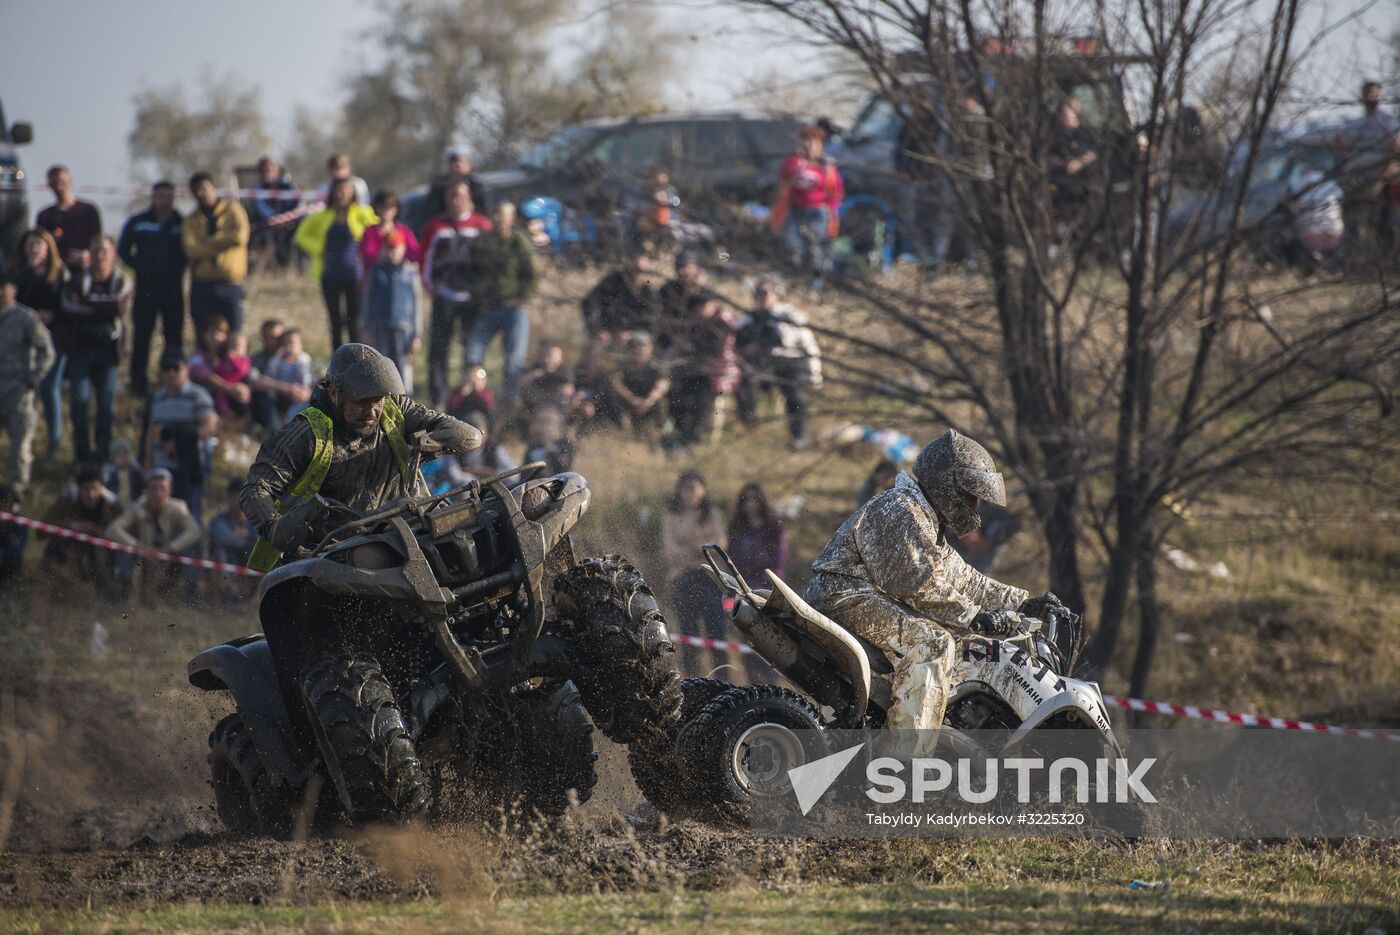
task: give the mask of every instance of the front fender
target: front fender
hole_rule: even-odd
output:
[[[1035,730],[1056,715],[1068,713],[1074,715],[1087,728],[1096,730],[1118,756],[1122,756],[1122,748],[1114,735],[1098,686],[1094,683],[1075,679],[1063,678],[1063,689],[1045,699],[1021,724],[1013,733],[1003,748],[1003,752],[1013,750]]]
[[[193,686],[205,691],[227,691],[233,695],[238,711],[252,735],[253,742],[265,768],[275,781],[293,785],[299,773],[296,754],[298,747],[280,689],[268,644],[262,635],[252,635],[209,648],[192,659],[187,666],[187,676]]]

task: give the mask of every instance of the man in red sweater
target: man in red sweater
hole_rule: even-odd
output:
[[[779,197],[773,213],[774,228],[782,233],[784,243],[795,267],[807,269],[813,277],[813,288],[819,290],[829,269],[829,246],[838,229],[840,205],[844,197],[844,187],[838,168],[824,153],[825,132],[817,126],[808,126],[799,131],[796,153],[783,162],[779,170]]]
[[[422,273],[425,290],[433,298],[429,334],[429,394],[433,408],[444,409],[450,389],[448,360],[455,329],[459,329],[464,348],[475,316],[471,278],[471,255],[477,237],[492,230],[492,221],[475,211],[467,181],[460,180],[450,184],[445,193],[447,211],[427,222],[420,237],[424,259]],[[464,369],[472,362],[464,360]]]

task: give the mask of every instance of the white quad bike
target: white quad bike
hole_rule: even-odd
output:
[[[722,548],[708,544],[703,550],[709,573],[733,603],[733,620],[752,648],[801,692],[773,685],[734,686],[712,678],[689,678],[682,683],[684,702],[680,720],[668,736],[631,748],[632,773],[643,793],[660,811],[723,819],[742,818],[755,798],[789,794],[788,771],[808,760],[797,730],[880,730],[892,705],[891,663],[883,651],[813,609],[771,570],[766,572],[771,588],[751,589]],[[1004,755],[1031,747],[1037,731],[1083,729],[1083,742],[1121,757],[1098,684],[1061,674],[1070,670],[1079,640],[1078,616],[1056,607],[1041,620],[1027,617],[1019,633],[999,640],[964,633],[957,636],[948,703],[938,742],[939,751],[980,757]]]

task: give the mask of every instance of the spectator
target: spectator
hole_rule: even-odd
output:
[[[54,362],[55,352],[48,332],[33,310],[18,303],[17,277],[0,270],[0,420],[9,439],[8,481],[10,490],[21,498],[28,488],[32,463],[32,440],[37,418],[34,401],[35,389]]]
[[[198,208],[182,225],[182,244],[190,265],[190,312],[197,335],[203,333],[208,319],[217,313],[229,322],[232,331],[241,333],[243,324],[243,283],[247,270],[248,220],[243,208],[235,200],[219,197],[211,176],[205,172],[198,172],[190,178],[190,187]]]
[[[225,509],[211,517],[208,528],[209,556],[216,561],[240,566],[245,565],[256,540],[256,532],[248,521],[242,510],[239,497],[243,483],[242,477],[229,480],[225,493]],[[245,584],[250,579],[234,573],[223,573],[225,602],[230,609],[237,610],[247,598],[248,590]]]
[[[62,262],[54,238],[45,230],[37,228],[24,233],[19,244],[17,283],[19,303],[34,310],[51,334],[58,317],[69,274]],[[39,397],[43,406],[47,440],[46,459],[55,457],[61,443],[62,431],[62,381],[67,358],[55,344],[56,357],[39,384]]]
[[[460,419],[465,419],[467,414],[479,411],[489,419],[494,420],[496,415],[496,403],[494,394],[489,386],[485,369],[479,366],[468,369],[463,382],[448,401],[446,412]]]
[[[948,541],[953,548],[971,567],[985,574],[992,572],[1010,540],[1020,530],[1020,520],[1004,507],[983,501],[978,504],[981,525],[963,537],[950,537]]]
[[[1089,187],[1099,156],[1092,131],[1083,125],[1081,117],[1082,106],[1076,97],[1066,97],[1059,107],[1048,156],[1048,169],[1057,218],[1061,224],[1082,207],[1083,200],[1089,196]]]
[[[308,404],[316,384],[316,374],[310,355],[303,350],[302,332],[298,327],[287,328],[282,336],[278,353],[271,361],[261,383],[273,395],[273,405],[279,426],[304,408]]]
[[[355,187],[349,179],[339,179],[332,183],[326,208],[307,217],[298,227],[294,238],[295,244],[311,258],[311,277],[319,282],[329,321],[332,351],[357,334],[360,305],[360,283],[363,273],[360,260],[359,244],[365,230],[379,221],[372,208],[356,201]]]
[[[149,353],[156,322],[160,321],[164,349],[181,349],[184,314],[183,280],[186,264],[182,241],[182,217],[174,208],[174,185],[167,180],[153,185],[150,209],[132,216],[123,226],[118,247],[119,259],[135,273],[135,287],[130,367],[130,387],[133,395],[144,398],[149,392]]]
[[[774,512],[761,486],[757,483],[748,483],[741,489],[736,507],[729,524],[727,550],[739,571],[752,586],[761,587],[766,580],[765,570],[771,569],[780,577],[785,577],[788,553],[789,537],[783,522]]]
[[[472,300],[472,254],[480,235],[492,229],[491,221],[475,211],[467,183],[458,181],[446,189],[447,212],[428,221],[421,238],[424,255],[423,278],[425,289],[432,298],[429,344],[429,392],[434,407],[441,409],[446,400],[449,387],[448,360],[455,332],[460,329],[464,345],[470,333],[475,306]]]
[[[339,180],[349,180],[354,187],[355,201],[361,205],[368,205],[371,200],[370,190],[365,180],[354,174],[349,157],[342,153],[336,153],[329,156],[326,163],[328,178],[315,191],[312,203],[323,207],[328,204],[330,188]]]
[[[396,235],[403,240],[405,248],[405,262],[420,265],[422,261],[422,248],[412,229],[398,220],[401,206],[398,194],[388,190],[382,190],[375,195],[372,207],[379,220],[377,224],[365,230],[360,242],[361,261],[365,269],[372,267],[379,259],[388,242]]]
[[[668,170],[658,166],[650,166],[647,170],[643,183],[625,196],[622,206],[629,224],[629,244],[635,247],[642,247],[648,242],[655,243],[659,237],[669,236],[675,208],[681,203],[675,188],[671,184]]]
[[[660,403],[670,389],[670,381],[656,364],[653,358],[654,350],[651,338],[643,332],[633,332],[626,340],[627,357],[609,380],[607,391],[599,401],[599,414],[622,427],[631,427],[637,434],[658,435],[664,426],[664,413]]]
[[[109,462],[102,467],[101,475],[102,485],[114,494],[123,509],[134,500],[140,497],[144,488],[144,472],[141,465],[135,458],[134,448],[130,442],[124,439],[115,439],[109,450]]]
[[[507,454],[494,433],[494,421],[485,413],[478,410],[464,413],[463,420],[478,429],[482,434],[483,440],[481,445],[475,449],[457,456],[459,465],[469,477],[483,478],[518,467],[517,463]]]
[[[717,297],[700,292],[688,299],[689,316],[676,331],[671,373],[672,383],[668,398],[668,406],[680,443],[687,445],[697,444],[715,411],[719,395],[733,391],[740,378],[735,355],[735,324],[728,312],[721,309]]]
[[[541,344],[538,349],[536,366],[525,374],[521,384],[520,401],[525,412],[532,413],[547,406],[560,406],[567,412],[574,394],[574,375],[564,366],[565,356],[563,347],[559,342],[549,341]]]
[[[886,457],[876,464],[867,477],[862,483],[856,494],[857,506],[862,506],[876,495],[894,487],[900,468],[898,464]]]
[[[631,252],[625,268],[608,273],[582,300],[582,316],[585,329],[590,337],[606,345],[627,333],[637,331],[650,332],[656,327],[659,311],[659,298],[652,284],[653,275],[651,257],[644,250],[636,249]]]
[[[189,359],[189,372],[192,380],[207,390],[213,399],[216,413],[222,419],[232,414],[247,415],[253,388],[245,382],[251,371],[251,360],[246,353],[246,341],[242,335],[231,335],[229,324],[221,315],[215,315],[207,320],[206,328],[200,339],[200,346]]]
[[[245,207],[250,223],[250,249],[266,263],[269,258],[277,268],[284,268],[289,264],[291,237],[294,226],[290,220],[274,225],[270,223],[274,217],[294,211],[299,205],[299,190],[280,164],[268,156],[263,156],[257,161],[258,180],[254,185]]]
[[[825,133],[818,126],[808,126],[799,131],[796,150],[779,168],[779,194],[772,216],[772,224],[781,235],[794,267],[807,270],[813,278],[813,287],[820,289],[830,265],[830,242],[838,232],[840,207],[844,197],[844,186],[838,168],[824,155]]]
[[[575,453],[575,445],[570,432],[567,414],[563,408],[546,407],[531,414],[527,429],[525,463],[540,461],[545,463],[544,474],[554,474],[571,470]]]
[[[497,334],[501,334],[504,365],[502,395],[507,406],[514,402],[526,360],[529,332],[529,316],[525,305],[536,294],[539,278],[534,259],[534,249],[526,235],[515,227],[516,209],[511,202],[501,202],[493,212],[493,229],[479,239],[472,256],[472,282],[475,302],[478,312],[469,335],[466,353],[469,366],[483,364],[489,344]]]
[[[755,289],[755,309],[738,323],[737,350],[745,365],[745,375],[738,389],[737,400],[740,419],[746,425],[752,425],[756,414],[757,394],[761,387],[776,386],[784,397],[790,434],[795,446],[805,445],[807,428],[806,388],[819,386],[821,381],[820,351],[805,314],[781,300],[781,288],[772,280],[760,280]]]
[[[24,552],[27,545],[29,531],[28,527],[16,523],[0,520],[0,593],[6,591],[18,578],[22,570]],[[19,515],[21,511],[21,496],[12,488],[4,484],[0,484],[0,512],[4,512]]]
[[[102,232],[100,214],[94,205],[77,199],[73,191],[72,179],[69,170],[60,164],[48,169],[47,183],[55,198],[55,203],[40,211],[36,217],[36,227],[48,231],[56,241],[62,261],[70,270],[77,271],[91,264],[90,251],[93,239]]]
[[[465,148],[460,146],[452,146],[444,154],[445,172],[431,185],[426,201],[426,209],[429,216],[441,214],[448,210],[447,195],[450,188],[457,183],[467,184],[472,203],[480,210],[486,210],[487,203],[484,191],[473,173],[473,165],[469,155]]]
[[[686,471],[679,474],[669,508],[662,518],[661,531],[663,557],[667,567],[666,590],[678,629],[683,634],[721,640],[726,638],[725,620],[720,593],[708,574],[699,567],[702,545],[723,541],[725,530],[719,512],[709,497],[703,477],[696,471]],[[692,650],[682,654],[692,673],[708,675],[715,666],[703,662],[709,655]],[[721,665],[724,658],[722,654],[715,654]]]
[[[70,383],[70,408],[76,461],[84,463],[99,459],[111,445],[119,363],[129,347],[130,329],[124,324],[131,306],[132,288],[125,275],[116,268],[117,248],[112,236],[99,234],[94,240],[89,251],[93,265],[73,273],[63,293],[59,317],[54,329],[56,342],[68,359],[66,375]],[[89,404],[95,398],[96,407],[95,443],[89,428]]]
[[[687,327],[692,316],[690,302],[695,296],[712,294],[707,286],[707,277],[699,262],[698,254],[690,250],[680,250],[675,257],[675,278],[665,283],[658,292],[658,300],[661,312],[655,335],[659,347],[664,350],[669,349],[677,330]]]
[[[365,278],[364,305],[359,339],[378,350],[393,361],[399,370],[405,387],[411,393],[413,385],[413,356],[420,347],[416,285],[417,271],[407,260],[407,243],[402,232],[395,229],[384,240],[385,248],[376,251],[376,261],[367,267]]]
[[[123,510],[116,494],[103,485],[99,469],[93,465],[81,465],[76,472],[75,484],[54,502],[43,516],[43,521],[53,525],[94,536],[105,537],[107,528]],[[50,577],[68,587],[79,581],[93,582],[102,591],[109,591],[112,574],[111,552],[97,546],[62,537],[41,533],[41,538],[45,539],[43,562],[47,571],[60,571],[60,575]]]
[[[1335,140],[1335,147],[1343,162],[1341,181],[1345,192],[1344,209],[1346,238],[1355,247],[1366,247],[1377,232],[1377,224],[1382,218],[1377,186],[1381,183],[1384,170],[1400,125],[1395,116],[1381,107],[1383,88],[1377,81],[1369,80],[1362,85],[1361,94],[1362,114],[1344,125]]]
[[[1343,209],[1344,192],[1340,185],[1316,169],[1308,169],[1290,184],[1286,206],[1291,219],[1292,241],[1289,245],[1295,263],[1309,267],[1338,248],[1344,232]]]
[[[250,356],[250,368],[247,381],[251,389],[249,406],[253,422],[267,432],[273,431],[280,423],[277,413],[275,390],[268,378],[272,362],[277,355],[285,329],[284,323],[279,319],[265,319],[259,328],[260,348]]]
[[[162,568],[163,585],[167,587],[177,581],[182,582],[187,601],[194,603],[197,580],[192,567],[159,559],[156,554],[161,552],[194,556],[202,537],[200,526],[185,503],[172,496],[173,482],[171,471],[159,466],[148,474],[144,494],[116,518],[106,529],[106,538],[140,549],[139,555],[149,573],[156,567]],[[130,596],[134,585],[138,556],[122,553],[116,558],[115,571],[126,597]]]
[[[189,380],[189,369],[185,356],[180,351],[165,351],[161,359],[160,388],[154,393],[148,408],[145,462],[149,467],[163,469],[195,518],[201,517],[204,476],[203,442],[215,433],[219,422],[210,393]],[[152,471],[145,476],[149,484]]]

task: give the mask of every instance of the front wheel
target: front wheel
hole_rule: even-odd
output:
[[[774,685],[759,685],[727,689],[712,699],[681,731],[676,742],[676,757],[703,809],[718,819],[742,821],[754,800],[785,795],[792,789],[788,771],[809,761],[803,733],[823,730],[820,714],[800,695]]]
[[[430,788],[388,682],[376,662],[344,656],[326,658],[309,668],[303,680],[303,697],[326,769],[353,825],[378,821],[405,822],[421,816],[429,806]]]
[[[675,650],[652,591],[634,566],[617,556],[585,560],[557,576],[554,589],[555,613],[574,622],[581,668],[576,682],[585,705],[602,732],[616,743],[629,744],[649,731],[671,729],[680,715],[681,698]]]

